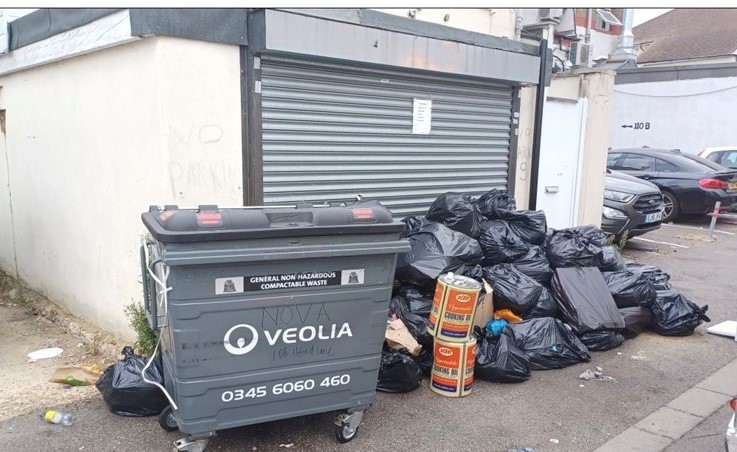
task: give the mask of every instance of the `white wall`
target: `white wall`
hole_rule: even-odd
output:
[[[16,276],[14,240],[13,236],[12,217],[10,202],[10,183],[7,163],[8,159],[5,135],[0,129],[0,268],[4,269],[11,274]],[[5,109],[4,97],[2,88],[0,86],[0,111]],[[0,122],[4,119],[0,115]]]
[[[377,9],[377,11],[408,17],[411,10],[415,15],[415,19],[486,34],[514,39],[516,14],[514,9],[466,8],[462,9],[446,8],[390,8],[386,9]],[[447,14],[448,20],[444,21]]]
[[[606,174],[607,145],[610,141],[610,131],[606,126],[612,115],[613,93],[615,75],[614,71],[601,71],[587,74],[583,76],[581,91],[587,100],[584,154],[581,169],[582,173],[578,215],[578,225],[592,224],[600,226],[603,206],[603,196]]]
[[[706,147],[732,145],[737,144],[737,128],[734,123],[737,116],[737,77],[728,77],[671,81],[667,81],[616,85],[614,89],[613,113],[610,123],[611,137],[610,146],[614,148],[647,146],[663,148],[678,148],[685,152],[695,153]],[[622,125],[634,125],[642,122],[643,129],[623,128]]]
[[[536,87],[524,87],[520,89],[520,116],[518,132],[517,151],[517,157],[515,177],[515,187],[514,196],[516,200],[518,209],[523,210],[527,209],[529,205],[530,181],[530,167],[534,129],[535,104],[536,96]]]
[[[4,107],[7,111],[7,145],[19,275],[27,284],[72,311],[116,333],[130,335],[122,306],[141,299],[138,247],[144,231],[139,215],[151,204],[175,203],[186,206],[211,203],[242,205],[239,47],[170,38],[152,37],[131,43],[0,77]],[[11,262],[15,259],[4,238],[0,242],[0,267],[14,275]],[[0,189],[0,219],[9,217],[9,205]],[[0,165],[0,186],[5,185],[6,174]],[[2,220],[0,232],[5,237],[8,222]]]
[[[582,133],[584,142],[579,164],[580,182],[574,180],[573,185],[577,185],[578,214],[575,220],[576,226],[589,224],[600,225],[606,170],[607,143],[609,142],[609,130],[605,125],[610,122],[612,103],[612,92],[614,81],[614,73],[610,71],[590,70],[582,70],[556,75],[546,93],[547,99],[555,98],[581,102],[579,99],[586,98],[585,119],[585,128]],[[557,168],[541,165],[544,161],[556,157],[548,155],[541,155],[541,162],[539,182],[549,178],[545,171],[553,171]],[[547,146],[543,143],[540,152],[555,152],[555,146]],[[577,174],[567,173],[562,177],[575,178]],[[517,189],[515,194],[522,194],[521,190]],[[547,121],[543,114],[543,122]],[[525,172],[524,177],[529,177]]]

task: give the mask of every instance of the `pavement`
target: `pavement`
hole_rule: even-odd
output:
[[[426,378],[420,388],[408,394],[379,394],[373,407],[367,413],[355,440],[342,446],[334,440],[333,412],[221,431],[211,441],[207,451],[357,451],[436,450],[503,451],[527,447],[537,451],[723,451],[723,435],[730,415],[723,402],[737,393],[737,343],[732,339],[706,334],[706,327],[727,320],[737,320],[734,257],[737,253],[737,225],[718,225],[717,241],[705,241],[705,221],[699,220],[679,225],[669,225],[645,236],[648,241],[633,240],[624,253],[629,259],[656,265],[671,274],[673,286],[699,305],[709,304],[710,324],[701,325],[691,337],[665,337],[646,332],[615,349],[592,354],[592,361],[558,370],[534,371],[526,383],[507,385],[476,381],[472,395],[459,399],[445,398],[429,391]],[[36,451],[170,451],[173,442],[183,435],[161,430],[155,418],[123,418],[110,413],[99,396],[80,401],[51,407],[74,413],[79,421],[69,427],[45,424],[37,414],[19,416],[0,422],[0,450]],[[596,366],[618,381],[579,380],[578,375]]]

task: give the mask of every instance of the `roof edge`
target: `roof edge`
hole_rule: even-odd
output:
[[[274,8],[280,11],[358,25],[402,33],[456,42],[503,51],[526,54],[538,57],[539,51],[537,46],[525,43],[508,38],[495,36],[424,21],[407,18],[370,9],[355,8],[349,9],[279,8]]]
[[[640,83],[708,78],[737,77],[737,62],[733,63],[716,63],[696,65],[662,66],[643,67],[623,69],[618,69],[615,81],[616,85],[636,83]]]

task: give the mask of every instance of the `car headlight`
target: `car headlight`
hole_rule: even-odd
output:
[[[603,206],[603,216],[608,219],[623,219],[627,218],[626,214],[618,210],[611,208],[605,206],[604,208]]]
[[[626,203],[632,200],[635,195],[616,191],[610,190],[604,190],[604,198],[610,200],[618,202]]]

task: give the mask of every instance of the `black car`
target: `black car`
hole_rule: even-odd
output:
[[[609,150],[606,168],[626,173],[651,182],[660,188],[664,202],[664,221],[671,221],[682,215],[706,214],[713,211],[716,202],[720,200],[722,209],[730,209],[737,206],[737,172],[705,159],[676,150],[643,148]]]
[[[651,183],[620,172],[607,170],[602,217],[601,229],[614,235],[619,239],[626,233],[628,237],[634,237],[660,228],[663,214],[664,206],[661,192],[658,187]]]

